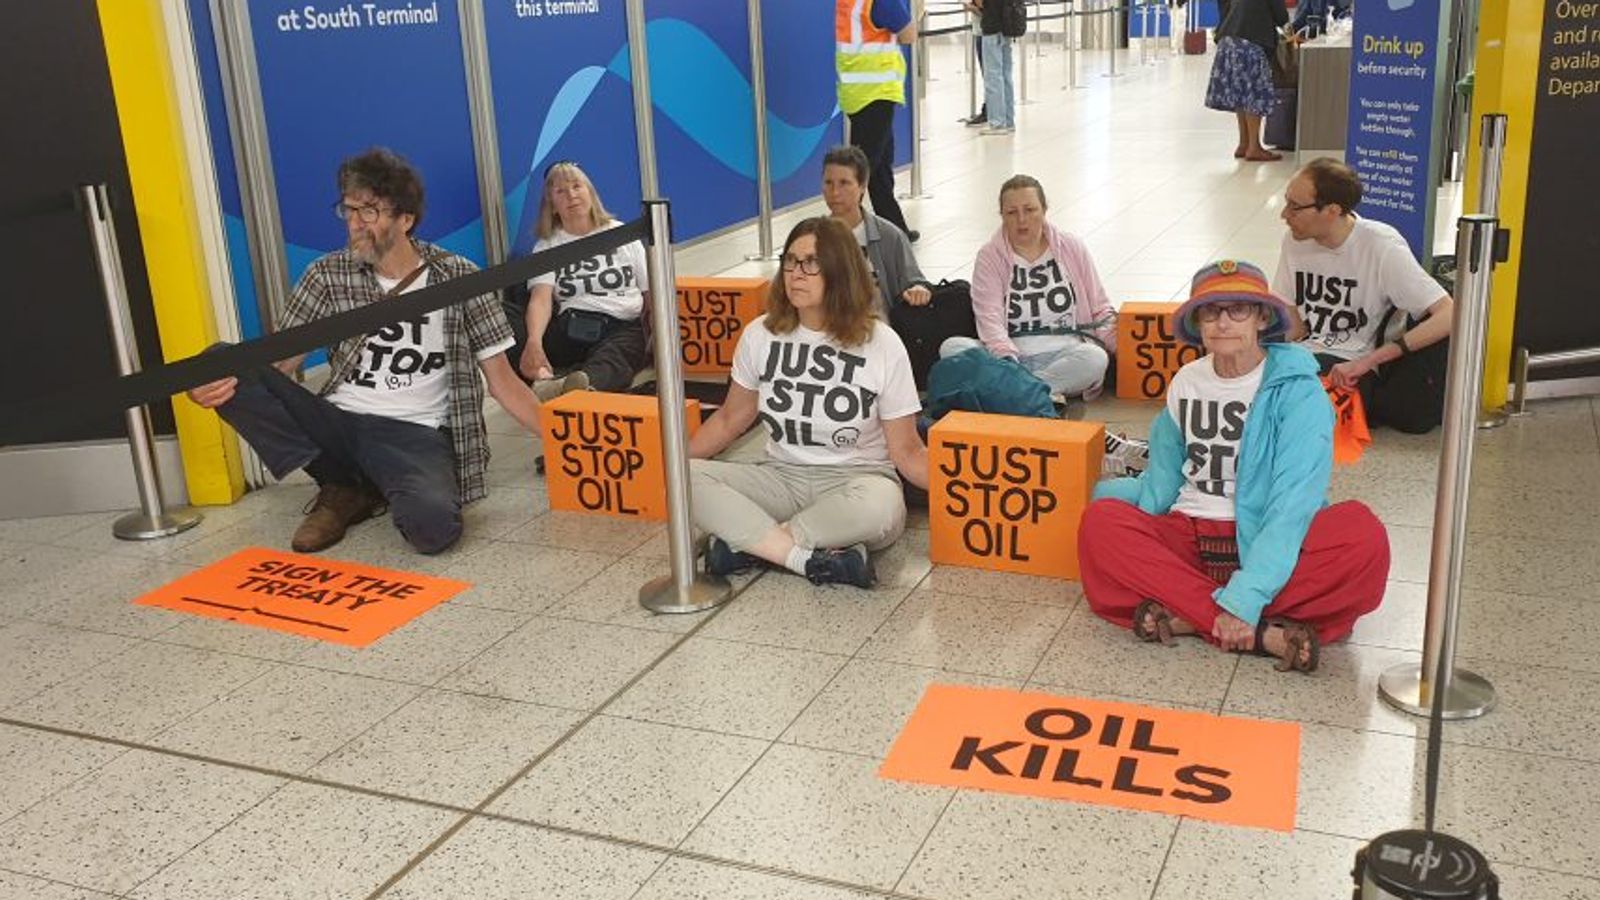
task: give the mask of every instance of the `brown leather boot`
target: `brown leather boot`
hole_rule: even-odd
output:
[[[341,540],[349,527],[381,513],[386,505],[383,496],[373,488],[331,484],[321,486],[304,519],[292,537],[291,547],[294,551],[304,553],[316,552],[332,546]]]

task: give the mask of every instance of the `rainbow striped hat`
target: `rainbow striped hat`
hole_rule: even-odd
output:
[[[1272,316],[1272,322],[1260,333],[1263,339],[1279,337],[1287,333],[1293,320],[1290,308],[1287,303],[1273,294],[1262,271],[1250,263],[1233,260],[1220,260],[1201,268],[1192,279],[1190,298],[1180,306],[1174,317],[1177,334],[1184,342],[1198,346],[1202,344],[1197,314],[1201,307],[1214,303],[1254,302],[1263,306]]]

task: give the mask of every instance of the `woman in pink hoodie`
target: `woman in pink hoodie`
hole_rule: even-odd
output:
[[[972,304],[979,338],[951,337],[941,345],[941,357],[981,346],[996,356],[1014,358],[1062,398],[1098,396],[1114,347],[1116,317],[1087,249],[1078,238],[1054,227],[1046,219],[1047,202],[1041,184],[1031,176],[1017,174],[1002,184],[999,200],[1002,226],[977,255],[971,285]]]

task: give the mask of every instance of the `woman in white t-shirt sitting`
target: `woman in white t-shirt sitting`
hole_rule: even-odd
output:
[[[518,370],[534,383],[535,391],[544,401],[571,390],[621,391],[629,387],[635,375],[648,363],[647,344],[643,315],[649,298],[645,250],[637,240],[531,280],[526,319],[528,340],[520,355]],[[557,162],[546,171],[537,225],[536,253],[621,224],[607,212],[590,179],[575,162]],[[561,380],[553,377],[558,367],[572,370]]]
[[[1116,318],[1086,246],[1077,237],[1054,227],[1046,218],[1047,201],[1041,184],[1031,176],[1017,174],[1003,183],[999,198],[1002,226],[976,256],[971,285],[972,304],[978,338],[952,337],[939,348],[943,357],[981,346],[996,356],[1012,358],[1044,382],[1059,399],[1098,396],[1114,348]]]
[[[872,283],[859,248],[849,229],[835,220],[819,217],[800,222],[785,240],[781,277],[773,280],[764,317],[749,324],[738,342],[727,400],[690,440],[694,525],[711,536],[706,555],[707,571],[724,575],[765,562],[790,569],[816,583],[844,583],[871,588],[876,578],[868,552],[889,545],[903,532],[906,514],[899,474],[918,487],[927,488],[928,453],[914,426],[920,407],[906,350],[892,329],[873,315]],[[755,464],[711,460],[759,419],[768,431],[767,459]]]
[[[1079,526],[1079,558],[1082,582],[1090,609],[1107,620],[1132,629],[1142,640],[1170,643],[1175,635],[1197,635],[1227,651],[1254,651],[1279,658],[1279,670],[1314,671],[1322,644],[1348,635],[1357,619],[1380,605],[1390,563],[1385,528],[1367,508],[1354,500],[1327,506],[1326,496],[1331,468],[1334,414],[1312,354],[1298,345],[1261,342],[1282,336],[1292,321],[1291,307],[1270,292],[1260,270],[1245,262],[1223,261],[1203,268],[1194,279],[1189,300],[1175,313],[1175,328],[1184,342],[1203,346],[1208,354],[1178,370],[1151,430],[1148,468],[1137,478],[1101,482]]]

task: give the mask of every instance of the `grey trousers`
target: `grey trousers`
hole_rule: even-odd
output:
[[[906,512],[901,485],[893,466],[835,466],[797,465],[771,461],[744,463],[691,459],[692,518],[697,529],[719,537],[736,550],[746,550],[786,521],[797,545],[807,548],[843,548],[862,542],[873,551],[891,545],[905,529]]]

